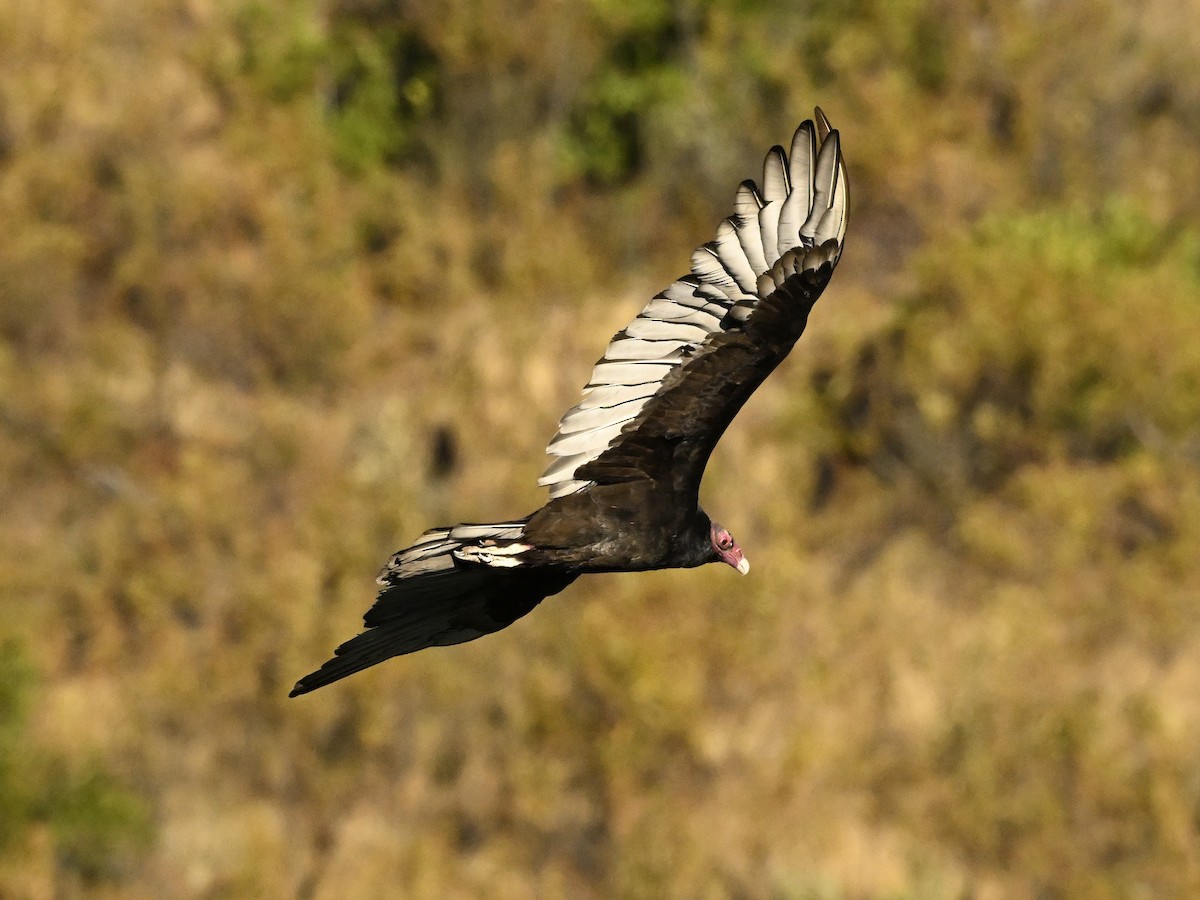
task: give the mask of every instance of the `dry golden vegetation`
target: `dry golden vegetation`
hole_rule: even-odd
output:
[[[947,0],[813,2],[413,0],[9,0],[0,6],[0,831],[2,897],[738,897],[788,900],[1184,897],[1200,894],[1200,84],[1198,0],[952,3]],[[772,142],[782,141],[817,102],[843,131],[854,200],[848,250],[796,353],[747,406],[713,460],[704,503],[747,546],[755,571],[744,581],[723,568],[585,579],[508,630],[473,644],[406,657],[296,701],[285,691],[358,626],[382,560],[431,524],[522,515],[540,504],[541,449],[611,333],[686,265]]]

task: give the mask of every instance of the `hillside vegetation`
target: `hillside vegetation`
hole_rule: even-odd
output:
[[[1030,3],[533,0],[278,0],[8,0],[0,13],[0,895],[16,897],[736,897],[804,900],[1184,897],[1200,894],[1200,89],[1200,1]],[[796,352],[745,408],[712,460],[703,500],[754,561],[746,580],[722,568],[585,579],[508,630],[476,643],[402,658],[297,701],[286,690],[360,626],[382,560],[434,524],[519,516],[541,505],[542,449],[611,334],[686,266],[772,143],[784,142],[818,102],[842,132],[854,201],[846,253]]]

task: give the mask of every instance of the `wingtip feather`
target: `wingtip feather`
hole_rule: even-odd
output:
[[[831,124],[820,106],[814,107],[814,116],[816,120],[817,133],[820,140],[823,143],[833,129]]]

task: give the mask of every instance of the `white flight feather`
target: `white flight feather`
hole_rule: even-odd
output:
[[[752,315],[757,303],[798,272],[839,259],[846,228],[847,198],[845,172],[836,133],[829,133],[827,122],[819,114],[817,126],[805,121],[793,136],[790,156],[777,147],[766,154],[762,192],[751,182],[744,182],[735,194],[735,214],[718,225],[716,240],[694,251],[691,271],[654,297],[625,329],[614,337],[583,391],[580,403],[565,413],[547,450],[553,461],[538,482],[550,489],[552,499],[590,486],[592,482],[573,477],[582,466],[597,459],[645,407],[674,368],[685,364],[715,333],[741,325]],[[512,558],[488,549],[490,565],[513,565]],[[486,551],[463,549],[474,559]]]

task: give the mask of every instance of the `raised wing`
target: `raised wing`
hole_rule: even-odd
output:
[[[581,402],[564,415],[547,451],[554,460],[538,482],[549,487],[553,499],[596,484],[635,479],[672,480],[676,487],[697,491],[705,463],[721,434],[752,392],[786,355],[806,324],[808,312],[828,281],[841,254],[847,221],[847,184],[838,135],[819,108],[814,118],[801,124],[793,138],[790,156],[778,145],[766,154],[762,191],[751,181],[742,182],[735,198],[735,213],[720,224],[716,239],[693,252],[691,271],[655,297],[624,330],[615,335],[584,389]]]

